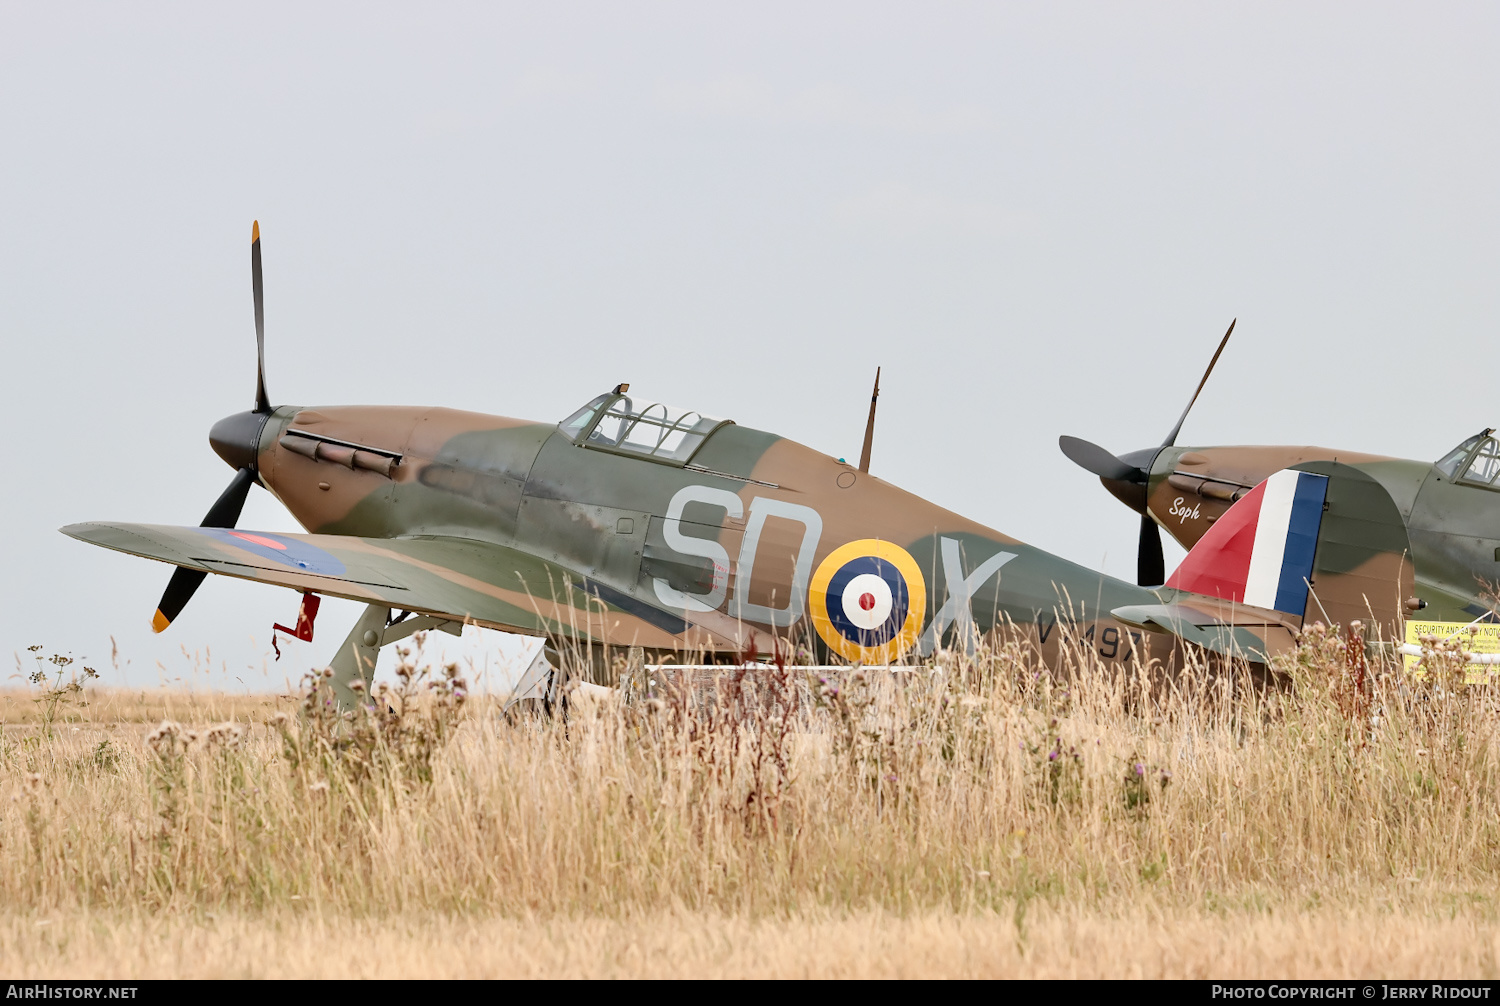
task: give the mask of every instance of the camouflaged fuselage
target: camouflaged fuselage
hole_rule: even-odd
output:
[[[438,408],[288,407],[277,410],[262,432],[258,462],[261,480],[311,533],[392,539],[457,538],[491,542],[557,564],[549,582],[524,585],[545,604],[609,610],[598,619],[564,618],[570,631],[665,651],[766,649],[772,637],[817,643],[808,588],[834,550],[864,541],[892,542],[916,561],[924,610],[908,645],[880,655],[901,658],[929,651],[970,630],[1019,638],[1053,661],[1065,639],[1093,650],[1105,660],[1170,659],[1179,647],[1173,638],[1123,625],[1106,614],[1115,607],[1158,601],[1158,594],[1051,555],[923,500],[834,458],[770,433],[730,424],[715,431],[685,466],[579,445],[554,423],[536,423]],[[303,434],[400,455],[387,473],[309,455]],[[500,584],[508,570],[476,574]]]

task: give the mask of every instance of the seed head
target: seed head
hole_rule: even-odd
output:
[[[165,720],[147,736],[146,743],[159,753],[164,746],[169,750],[175,746],[177,739],[183,735],[182,727],[176,722]]]

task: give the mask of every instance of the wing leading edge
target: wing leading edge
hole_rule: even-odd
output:
[[[559,562],[543,560],[520,550],[490,542],[450,537],[388,539],[141,524],[93,522],[65,526],[61,532],[82,541],[180,567],[455,619],[522,634],[580,639],[665,650],[736,649],[739,636],[699,622],[689,614],[665,608],[629,587],[597,582]]]

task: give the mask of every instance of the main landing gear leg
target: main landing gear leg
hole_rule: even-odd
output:
[[[507,713],[520,702],[532,700],[540,701],[545,712],[550,716],[558,699],[563,697],[563,690],[560,686],[560,675],[556,669],[562,664],[557,651],[549,640],[540,648],[532,661],[518,679],[502,709],[502,714]]]
[[[399,619],[392,621],[390,607],[371,603],[365,609],[330,663],[333,674],[331,681],[340,710],[353,710],[361,699],[350,686],[356,680],[363,682],[364,694],[368,695],[380,649],[420,631],[435,629],[461,637],[463,625],[461,621],[430,615],[411,616],[407,612]]]

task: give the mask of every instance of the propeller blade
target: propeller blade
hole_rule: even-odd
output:
[[[1138,548],[1138,584],[1142,586],[1159,586],[1165,582],[1165,564],[1159,526],[1146,513],[1141,520]]]
[[[1231,335],[1237,322],[1237,318],[1232,321],[1220,343],[1191,399],[1174,427],[1161,446],[1169,447],[1174,445],[1187,416],[1210,376]]]
[[[264,414],[272,411],[265,385],[263,286],[260,241],[258,221],[254,221],[252,231],[251,258],[255,329],[256,331],[258,368],[255,412]]]
[[[255,481],[255,476],[250,468],[246,467],[238,470],[230,484],[216,501],[201,523],[200,527],[234,528],[237,523],[251,486]]]
[[[206,577],[207,572],[179,567],[174,571],[155,612],[152,623],[153,632],[159,633],[164,632],[181,612]]]
[[[1074,437],[1064,435],[1059,437],[1059,447],[1065,455],[1076,464],[1103,479],[1132,482],[1140,481],[1147,475],[1141,469],[1125,462],[1096,444]]]
[[[178,567],[171,577],[153,618],[153,630],[158,633],[164,631],[184,608],[207,575],[204,571]],[[255,476],[249,468],[240,468],[230,484],[210,509],[200,526],[207,527],[232,528],[237,523]]]
[[[878,366],[872,395],[859,468],[861,472],[868,473],[871,453],[879,388],[880,369]]]

